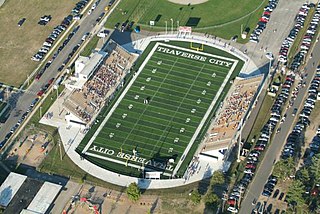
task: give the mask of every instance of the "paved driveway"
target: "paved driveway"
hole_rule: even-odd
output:
[[[281,126],[281,131],[276,134],[271,144],[265,154],[264,158],[261,162],[260,166],[257,171],[255,177],[251,183],[243,200],[241,204],[240,214],[245,214],[250,213],[254,206],[251,204],[254,199],[259,197],[263,189],[263,187],[272,171],[273,165],[273,161],[280,155],[282,148],[286,141],[286,138],[290,132],[298,116],[298,113],[296,116],[292,116],[292,112],[294,108],[302,109],[304,101],[308,93],[308,86],[312,80],[315,73],[316,69],[313,64],[318,65],[320,58],[320,44],[318,41],[314,48],[313,54],[313,58],[309,60],[306,66],[306,70],[308,71],[308,75],[306,80],[307,86],[301,89],[292,107],[287,110],[287,117],[285,122]]]
[[[51,65],[42,76],[39,81],[34,81],[30,86],[26,92],[22,92],[15,97],[15,98],[11,100],[11,104],[13,107],[12,113],[6,122],[1,129],[0,136],[0,143],[4,138],[5,136],[10,130],[17,122],[20,118],[23,113],[26,112],[29,106],[33,100],[37,97],[36,94],[44,84],[46,84],[52,77],[56,77],[58,73],[58,69],[71,51],[74,46],[78,44],[84,34],[92,30],[96,24],[96,20],[103,11],[106,6],[107,6],[109,1],[101,1],[97,7],[92,13],[92,14],[81,20],[80,27],[76,34],[72,38],[62,51],[61,51],[57,57]],[[16,112],[21,112],[17,115]]]

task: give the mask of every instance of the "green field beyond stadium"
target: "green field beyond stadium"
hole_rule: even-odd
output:
[[[209,0],[205,3],[194,5],[188,5],[176,4],[166,0],[122,0],[112,13],[108,20],[106,23],[106,28],[114,28],[116,23],[122,24],[126,20],[140,26],[142,30],[153,31],[165,31],[165,26],[167,25],[168,31],[171,32],[171,26],[175,31],[177,26],[190,26],[195,31],[207,32],[225,39],[229,39],[237,34],[240,39],[240,34],[241,25],[243,26],[243,30],[247,28],[253,30],[262,14],[263,8],[268,1],[266,0],[230,0],[226,1],[220,0]],[[154,26],[150,26],[150,21],[154,21]]]
[[[82,151],[88,157],[101,160],[115,163],[120,166],[127,166],[138,169],[144,168],[164,172],[168,177],[172,174],[178,163],[183,161],[199,134],[207,119],[210,119],[210,114],[220,95],[224,94],[223,90],[229,79],[240,61],[236,59],[193,50],[169,44],[157,42],[144,60],[142,64],[110,110],[103,115],[103,121]]]

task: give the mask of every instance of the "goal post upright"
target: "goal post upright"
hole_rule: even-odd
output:
[[[193,43],[191,40],[190,45],[190,49],[192,49],[198,51],[203,51],[204,49],[204,44],[202,43],[197,43],[201,46],[197,47],[195,47],[194,48]]]

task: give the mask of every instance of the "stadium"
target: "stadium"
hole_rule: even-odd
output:
[[[88,156],[111,161],[115,160],[119,163],[136,168],[148,167],[163,171],[170,177],[180,159],[183,163],[182,156],[187,156],[190,149],[197,138],[201,137],[200,132],[220,96],[224,92],[224,88],[233,73],[238,73],[242,65],[241,61],[228,57],[219,56],[202,51],[193,50],[165,43],[158,42],[153,45],[152,49],[144,60],[127,87],[121,94],[111,110],[105,113],[100,132],[93,136],[85,147],[82,152]]]
[[[93,70],[89,80],[78,88],[72,88],[74,81],[67,82],[65,87],[71,91],[63,105],[66,110],[66,129],[60,128],[59,132],[68,155],[80,168],[101,179],[119,185],[127,185],[132,182],[136,182],[146,188],[164,188],[181,185],[208,177],[216,170],[224,170],[228,167],[226,161],[231,150],[238,138],[238,133],[250,108],[255,96],[247,97],[246,104],[240,111],[244,113],[238,116],[224,128],[215,124],[228,107],[229,101],[224,103],[225,99],[232,97],[231,90],[238,90],[239,86],[232,86],[244,80],[251,82],[251,77],[241,78],[241,74],[247,70],[256,71],[254,64],[242,53],[234,48],[223,43],[208,41],[208,38],[193,36],[185,33],[178,35],[161,35],[150,37],[121,46],[110,40],[105,48],[106,54],[99,53],[100,59],[95,61],[95,55],[91,59],[95,65],[86,66]],[[87,89],[97,84],[86,85],[93,80],[101,80],[100,70],[110,70],[110,68],[121,70],[121,72],[113,70],[112,73],[119,73],[118,78],[112,79],[114,83],[102,97],[105,102],[97,104],[91,102],[91,106],[102,106],[95,109],[88,119],[84,120],[73,110],[76,106],[78,113],[81,105],[77,93],[85,92],[88,99]],[[261,77],[254,80],[256,85],[250,94],[255,95],[261,83]],[[80,130],[71,142],[70,136],[73,128],[79,126]],[[108,60],[114,63],[116,58],[120,60],[111,66],[107,64]],[[89,110],[88,105],[84,110],[87,116]],[[219,132],[224,135],[219,138]],[[52,123],[52,119],[46,123]],[[80,71],[85,73],[89,71]],[[144,183],[146,179],[148,184]]]

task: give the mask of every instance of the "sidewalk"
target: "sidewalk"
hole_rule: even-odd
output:
[[[136,53],[134,52],[141,53],[147,47],[149,43],[153,41],[157,41],[174,40],[186,42],[190,42],[201,43],[205,45],[213,47],[227,52],[238,57],[246,63],[240,73],[241,76],[248,76],[253,73],[256,74],[259,69],[255,64],[249,57],[234,46],[228,45],[228,41],[219,38],[215,39],[212,37],[204,37],[203,34],[194,33],[191,35],[181,35],[173,34],[155,35],[134,41],[134,42],[123,45],[124,48],[131,52]]]
[[[83,170],[92,175],[100,179],[113,184],[121,186],[128,186],[130,183],[135,182],[143,189],[156,189],[177,187],[189,184],[195,182],[199,181],[205,178],[211,177],[214,171],[219,170],[223,170],[224,165],[223,161],[212,162],[205,158],[199,157],[200,162],[195,173],[185,179],[178,179],[156,180],[144,179],[127,176],[112,172],[97,166],[90,162],[85,159],[81,159],[79,154],[75,150],[78,146],[85,135],[84,135],[79,127],[71,127],[65,122],[64,117],[65,112],[61,114],[61,110],[63,109],[62,104],[64,100],[68,95],[70,93],[65,93],[64,96],[60,96],[56,102],[52,105],[48,111],[54,115],[50,118],[45,116],[47,114],[45,113],[43,118],[39,122],[50,126],[59,127],[59,133],[65,150],[67,154],[73,162]]]

